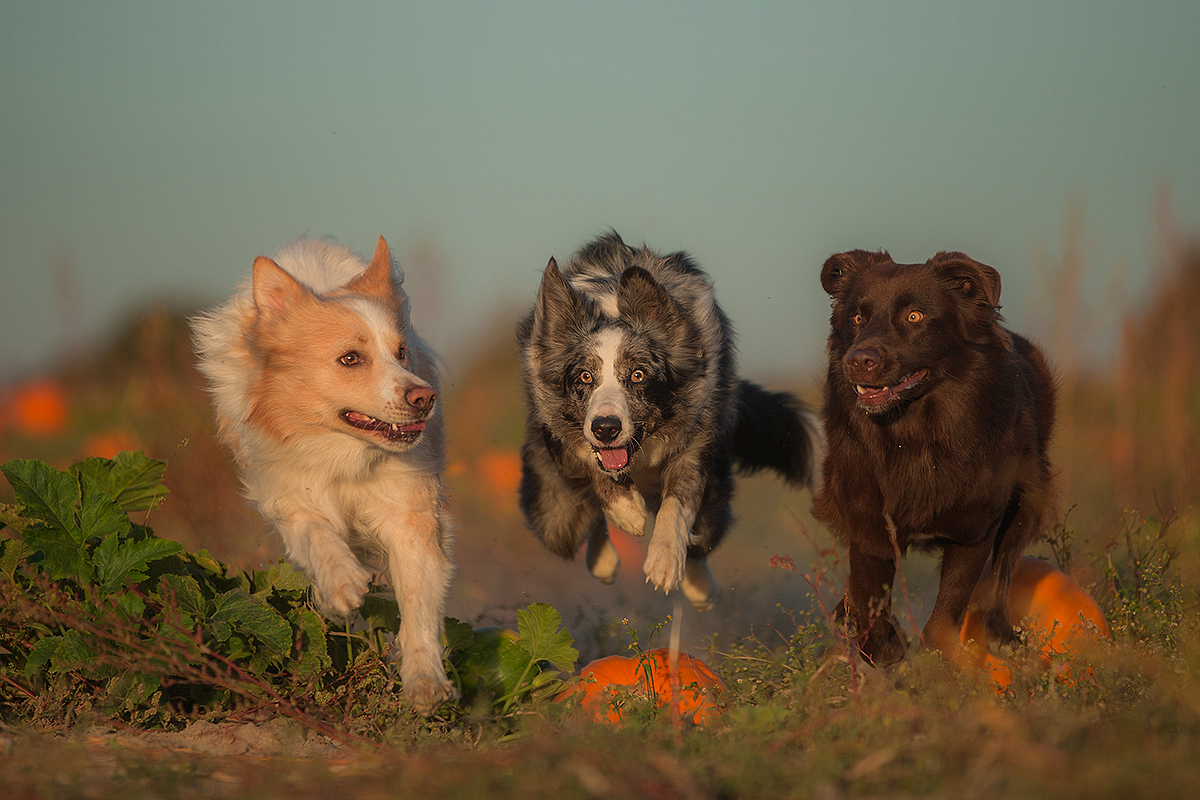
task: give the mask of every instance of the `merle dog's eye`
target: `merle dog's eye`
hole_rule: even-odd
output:
[[[586,384],[590,384],[593,380],[593,376],[591,372],[586,370],[584,370],[579,373],[578,379],[580,383]]]
[[[403,345],[398,348],[397,354],[397,360],[402,362],[406,360],[407,354],[407,348]]]
[[[630,381],[634,383],[640,383],[644,381],[646,377],[646,375],[644,371],[640,369],[636,369],[631,372],[630,377]]]
[[[925,316],[920,312],[915,310],[911,310],[907,316],[907,321],[910,323],[916,323],[921,321]]]
[[[345,366],[357,366],[363,363],[363,358],[357,351],[349,351],[341,356],[338,361]]]

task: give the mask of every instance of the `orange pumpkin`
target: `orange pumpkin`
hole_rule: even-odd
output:
[[[1014,575],[1009,597],[1013,625],[1022,625],[1027,634],[1027,640],[1039,648],[1042,664],[1047,670],[1057,658],[1061,663],[1057,680],[1070,682],[1070,654],[1080,644],[1103,638],[1112,639],[1109,626],[1098,604],[1069,576],[1040,559],[1026,556],[1019,561]],[[982,579],[973,594],[960,634],[960,640],[973,655],[972,662],[989,675],[1000,691],[1007,690],[1013,679],[1011,667],[1002,659],[987,651],[989,641],[986,629],[977,610],[983,583]]]
[[[716,718],[720,711],[717,696],[726,689],[720,678],[698,659],[683,653],[678,654],[676,681],[672,681],[669,648],[661,648],[635,656],[610,656],[593,661],[582,668],[578,683],[557,696],[559,701],[581,694],[580,706],[592,714],[594,721],[621,726],[621,711],[618,696],[627,690],[640,697],[655,697],[659,706],[664,706],[673,701],[678,687],[677,707],[681,717],[696,724],[705,724]]]

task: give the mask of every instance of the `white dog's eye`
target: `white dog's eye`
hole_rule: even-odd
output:
[[[402,362],[406,360],[407,354],[407,348],[404,346],[400,346],[397,353],[397,360]]]
[[[351,351],[342,355],[339,359],[340,363],[346,366],[357,366],[364,362],[360,354],[355,351]]]
[[[639,369],[636,369],[631,372],[630,377],[631,382],[636,383],[640,383],[644,381],[646,376],[643,370]]]

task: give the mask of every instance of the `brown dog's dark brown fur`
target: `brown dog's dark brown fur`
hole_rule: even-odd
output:
[[[925,264],[897,265],[887,253],[856,250],[830,257],[821,271],[822,286],[833,299],[827,380],[823,416],[827,442],[823,486],[815,500],[815,513],[849,550],[850,573],[843,607],[864,655],[879,667],[900,660],[907,646],[891,612],[891,589],[900,555],[911,547],[942,550],[939,592],[923,635],[926,645],[953,659],[972,590],[986,569],[990,583],[980,609],[991,633],[1002,641],[1012,640],[1007,601],[1013,570],[1024,548],[1042,531],[1056,510],[1047,451],[1055,411],[1055,383],[1041,351],[1026,339],[1003,328],[999,312],[1000,278],[995,270],[960,253],[941,252]]]

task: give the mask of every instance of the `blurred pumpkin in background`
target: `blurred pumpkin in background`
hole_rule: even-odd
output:
[[[52,437],[65,432],[69,410],[66,387],[60,382],[50,378],[37,378],[24,383],[13,391],[9,404],[9,417],[14,428],[27,435],[41,437]]]
[[[594,720],[620,726],[622,698],[629,695],[654,699],[660,707],[669,705],[675,698],[678,686],[677,707],[681,718],[698,725],[708,724],[721,713],[718,698],[725,688],[720,678],[700,659],[682,653],[678,654],[676,680],[672,679],[669,648],[661,648],[632,656],[613,655],[593,661],[581,669],[577,685],[557,695],[559,702],[578,695],[581,707],[592,714]]]
[[[1048,669],[1056,662],[1060,664],[1056,680],[1071,683],[1071,656],[1081,645],[1112,638],[1111,631],[1101,609],[1092,597],[1069,576],[1041,559],[1026,556],[1021,558],[1015,570],[1009,597],[1012,624],[1025,632],[1026,643],[1038,649],[1043,668]],[[986,650],[990,642],[986,628],[977,609],[984,583],[981,579],[972,596],[960,635],[960,641],[975,653],[973,663],[990,676],[1000,691],[1007,690],[1013,680],[1012,669],[1006,661]]]

